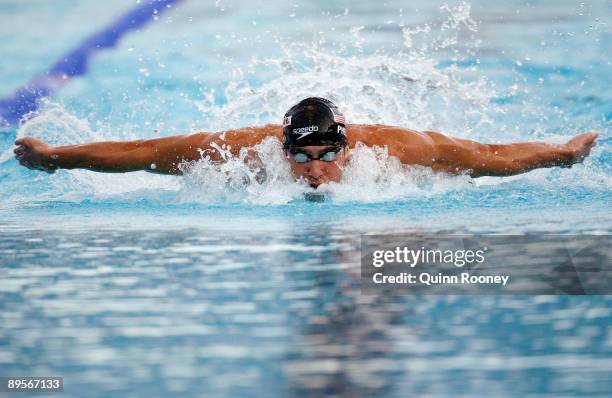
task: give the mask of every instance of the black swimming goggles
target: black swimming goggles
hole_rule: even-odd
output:
[[[335,161],[339,153],[343,149],[342,147],[338,147],[322,153],[317,157],[312,157],[309,153],[300,151],[295,149],[289,149],[289,154],[295,162],[300,163],[305,163],[314,160],[318,160],[326,162],[330,162]]]

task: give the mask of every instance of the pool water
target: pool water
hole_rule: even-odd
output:
[[[141,30],[126,35],[115,48],[97,54],[86,75],[74,79],[19,126],[0,130],[0,376],[64,376],[65,396],[321,396],[572,396],[607,397],[612,389],[612,302],[609,297],[509,296],[500,297],[418,296],[391,297],[362,295],[359,284],[360,236],[364,233],[610,234],[612,229],[610,128],[612,119],[610,2],[603,2],[424,2],[269,2],[259,6],[224,0],[208,3],[183,1]],[[341,183],[322,187],[323,200],[307,200],[310,189],[292,181],[277,142],[267,140],[257,148],[265,163],[268,178],[261,182],[235,158],[223,166],[200,163],[183,177],[62,171],[49,175],[21,168],[12,157],[13,139],[30,134],[54,144],[142,138],[280,122],[285,109],[308,95],[330,97],[340,105],[350,123],[382,123],[440,132],[490,143],[534,140],[561,142],[582,131],[602,132],[590,158],[570,169],[546,169],[506,178],[435,175],[428,170],[401,167],[381,151],[360,148]],[[137,2],[7,1],[0,2],[0,32],[3,67],[0,71],[0,97],[5,97]]]

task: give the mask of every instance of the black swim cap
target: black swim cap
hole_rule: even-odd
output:
[[[345,118],[334,103],[326,99],[317,97],[310,97],[301,101],[287,111],[283,120],[284,142],[284,148],[308,146],[311,145],[337,145],[346,146],[346,140]]]

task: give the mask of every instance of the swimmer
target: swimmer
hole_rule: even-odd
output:
[[[200,160],[204,156],[215,162],[222,162],[225,156],[216,148],[227,147],[233,156],[238,156],[242,148],[250,148],[268,137],[274,137],[283,142],[284,151],[295,179],[304,179],[313,189],[324,183],[340,181],[344,167],[350,160],[352,149],[360,143],[365,146],[386,148],[390,156],[397,157],[403,164],[426,166],[436,171],[456,174],[465,173],[473,177],[488,176],[508,176],[527,172],[537,168],[556,167],[570,167],[587,157],[598,136],[597,132],[587,132],[576,136],[564,144],[533,142],[505,144],[485,144],[465,139],[455,138],[433,131],[413,131],[405,128],[382,125],[346,124],[344,116],[332,101],[312,96],[303,100],[289,109],[284,117],[282,125],[270,124],[263,126],[241,128],[218,133],[201,133],[144,140],[116,142],[111,141],[77,145],[53,147],[34,137],[25,137],[15,140],[15,158],[25,167],[52,173],[59,169],[86,169],[99,172],[128,172],[141,170],[164,174],[182,174],[181,163]]]

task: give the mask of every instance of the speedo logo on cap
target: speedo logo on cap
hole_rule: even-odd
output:
[[[319,130],[318,126],[314,125],[310,126],[293,129],[293,133],[296,134],[301,135],[297,138],[298,140]]]
[[[318,131],[318,126],[314,125],[311,126],[310,126],[299,128],[293,129],[293,133],[296,134],[310,133]]]

